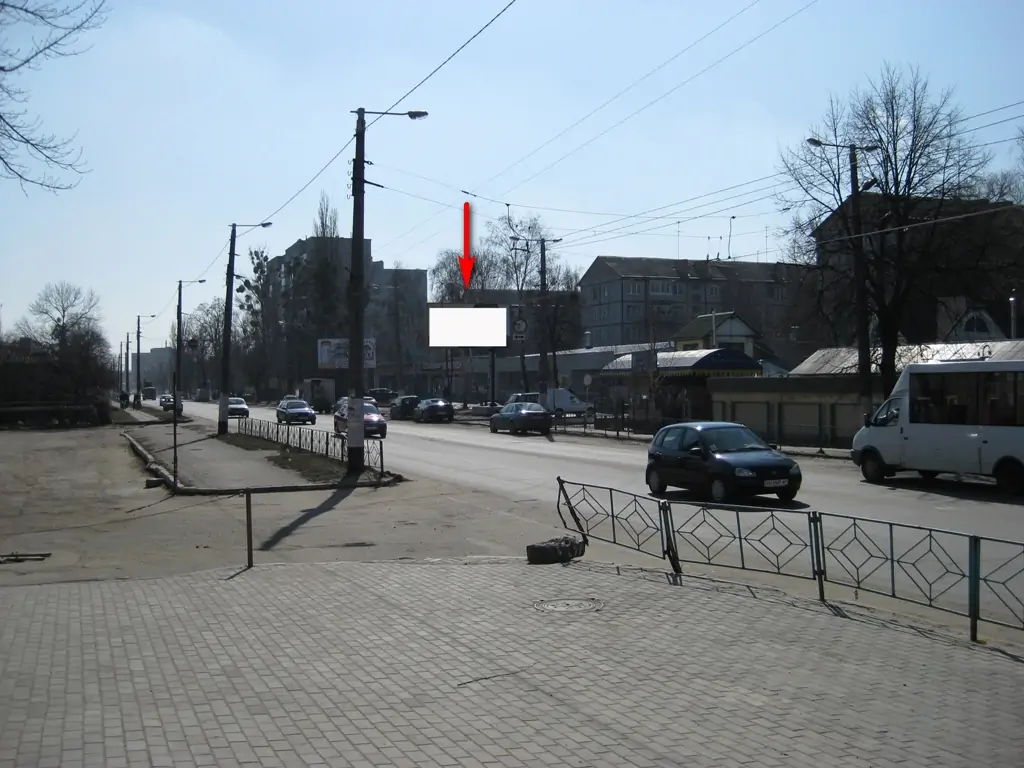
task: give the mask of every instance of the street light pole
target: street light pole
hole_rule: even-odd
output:
[[[226,273],[226,291],[224,315],[224,326],[222,332],[221,365],[221,377],[219,399],[218,422],[218,435],[225,435],[228,431],[228,406],[230,383],[231,334],[232,326],[234,286],[233,282],[235,274],[234,266],[236,253],[237,223],[231,223],[228,261]],[[259,227],[264,228],[271,226],[271,222],[264,222],[256,225],[241,225],[253,228]]]
[[[351,258],[349,287],[350,299],[349,305],[351,314],[348,362],[349,366],[349,398],[347,410],[347,469],[349,474],[358,475],[362,473],[365,464],[364,445],[364,422],[363,418],[364,320],[363,293],[364,283],[365,183],[365,150],[366,112],[363,107],[356,110],[357,119],[355,137],[355,157],[353,165],[353,212]]]
[[[136,348],[139,361],[136,367],[136,381],[137,385],[136,390],[137,406],[141,406],[142,393],[141,360],[141,323],[142,315],[137,315],[136,342]],[[146,318],[154,318],[156,315],[150,315]]]
[[[361,475],[365,465],[363,408],[364,386],[364,325],[365,317],[364,294],[365,284],[365,139],[367,114],[382,116],[405,116],[413,120],[427,117],[426,111],[390,112],[372,112],[360,107],[353,112],[357,117],[355,136],[355,158],[353,163],[352,182],[353,212],[351,257],[349,286],[350,310],[349,345],[348,363],[349,367],[349,395],[347,411],[347,472],[351,475]]]
[[[130,378],[131,368],[131,350],[130,333],[126,333],[125,350],[126,348],[125,382],[125,392],[130,394],[131,388],[131,382]]]

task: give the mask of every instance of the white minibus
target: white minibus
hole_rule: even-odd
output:
[[[993,476],[999,487],[1012,495],[1024,492],[1024,361],[966,361],[911,364],[905,368],[888,399],[871,415],[865,415],[865,424],[854,437],[850,456],[868,482],[879,483],[899,472],[914,471],[929,480],[941,473]]]

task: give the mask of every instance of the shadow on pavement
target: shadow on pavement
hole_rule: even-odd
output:
[[[259,545],[259,551],[270,551],[308,522],[333,509],[354,491],[356,487],[344,487],[336,490],[320,504],[313,508],[304,510],[293,520],[276,531]]]
[[[946,496],[952,498],[990,503],[999,503],[1019,506],[1024,505],[1024,497],[1014,497],[997,489],[995,485],[985,479],[968,476],[961,480],[956,479],[952,476],[941,476],[932,480],[912,477],[900,477],[890,478],[885,481],[884,487],[891,492],[908,491]]]

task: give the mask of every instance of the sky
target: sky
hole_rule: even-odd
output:
[[[520,0],[399,106],[430,112],[424,121],[386,116],[367,131],[368,180],[384,186],[366,189],[366,232],[376,261],[428,269],[440,250],[461,248],[462,204],[470,200],[478,233],[489,217],[537,214],[557,238],[560,257],[583,271],[597,255],[648,257],[778,259],[775,230],[786,221],[765,183],[750,183],[778,171],[780,150],[803,141],[826,109],[830,95],[843,96],[878,73],[883,64],[920,67],[935,88],[953,88],[965,114],[976,114],[1024,100],[1024,50],[1019,45],[1024,5],[1014,0],[859,0],[761,0],[713,33],[753,0],[686,1]],[[265,246],[272,256],[311,233],[321,189],[338,208],[343,236],[351,233],[351,145],[355,109],[386,110],[485,24],[508,0],[341,2],[337,0],[110,0],[109,19],[80,57],[50,62],[20,83],[32,93],[29,107],[53,133],[75,137],[90,171],[74,189],[57,195],[0,181],[0,319],[10,329],[47,282],[63,279],[99,293],[104,326],[115,347],[144,315],[142,349],[164,345],[169,336],[178,280],[208,279],[184,289],[184,311],[223,294],[230,224],[274,223],[239,240],[236,273],[247,274],[249,246]],[[1023,119],[975,131],[979,143],[1010,138]],[[572,125],[688,46],[679,57],[570,130]],[[996,168],[1014,163],[1013,143],[994,146]],[[976,126],[1024,114],[1019,106],[969,123]],[[618,219],[657,208],[663,219]]]

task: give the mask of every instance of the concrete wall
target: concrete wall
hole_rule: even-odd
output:
[[[863,424],[863,414],[860,404],[856,376],[823,376],[758,379],[712,379],[707,383],[712,396],[714,418],[745,423],[767,439],[782,444],[840,448],[849,447],[856,432]],[[875,405],[883,400],[879,384],[876,380]]]

